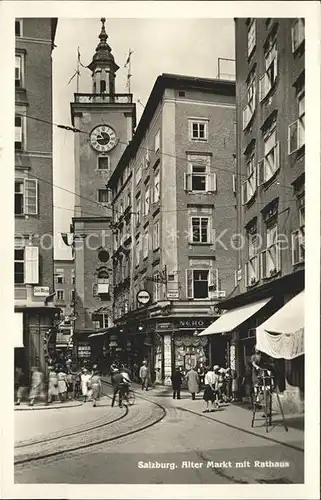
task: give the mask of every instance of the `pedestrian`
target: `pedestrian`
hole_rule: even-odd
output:
[[[89,393],[88,382],[91,376],[87,368],[83,368],[81,376],[81,391],[84,399],[84,403],[87,402],[87,398],[89,397]]]
[[[28,377],[23,371],[20,367],[18,367],[16,373],[16,396],[17,400],[15,404],[20,406],[21,400],[28,391]]]
[[[66,376],[67,388],[67,395],[69,400],[71,400],[73,399],[74,387],[74,381],[72,372],[69,370]]]
[[[119,394],[119,407],[122,407],[123,391],[123,378],[122,374],[119,371],[114,374],[113,379],[112,385],[113,389],[113,396],[111,406],[114,407],[115,402],[117,394]]]
[[[48,368],[49,372],[48,377],[48,393],[47,404],[51,404],[53,399],[58,397],[58,378],[53,366],[49,366]]]
[[[173,399],[175,399],[177,396],[177,399],[181,399],[180,393],[181,389],[182,381],[182,377],[181,368],[179,367],[177,367],[174,372],[171,378],[172,382],[173,395]]]
[[[200,382],[198,374],[194,368],[195,367],[191,367],[191,369],[187,372],[185,377],[187,381],[188,385],[188,389],[192,396],[192,400],[195,400],[196,396],[196,393],[199,392],[199,386]]]
[[[66,367],[67,373],[71,371],[72,361],[71,357],[69,356],[71,355],[68,355],[66,361],[65,366],[66,364]]]
[[[231,381],[232,379],[231,385],[232,397],[231,402],[235,402],[237,400],[238,384],[238,378],[237,373],[235,369],[232,369],[231,372]]]
[[[260,402],[259,395],[259,381],[260,383],[259,377],[261,370],[261,365],[260,367],[261,359],[261,352],[255,347],[253,353],[251,357],[252,373],[252,383],[254,391],[254,395],[256,400],[256,404]]]
[[[154,390],[156,379],[157,373],[155,369],[153,369],[151,373],[151,385]]]
[[[202,389],[203,388],[205,384],[204,379],[205,381],[205,369],[203,363],[200,363],[198,368],[197,371],[199,377],[200,383],[200,389]]]
[[[66,400],[67,394],[67,376],[63,368],[61,367],[58,372],[57,376],[58,380],[58,393],[60,401],[60,402],[64,402]]]
[[[145,387],[146,392],[147,390],[148,392],[148,381],[149,383],[148,376],[148,372],[147,361],[143,361],[142,365],[139,372],[139,376],[141,381],[143,391]]]
[[[226,400],[224,393],[224,386],[225,376],[225,372],[224,368],[220,367],[217,371],[218,377],[217,392],[218,390],[218,398],[221,403]]]
[[[38,398],[43,399],[45,398],[44,393],[44,378],[43,374],[38,367],[34,366],[31,370],[31,384],[29,398],[30,400],[29,405],[32,406],[34,405],[34,401]]]
[[[113,385],[113,376],[117,373],[119,372],[119,366],[117,362],[118,361],[114,361],[111,365],[110,368],[111,382]]]
[[[95,368],[91,377],[89,380],[90,387],[92,392],[93,406],[94,407],[96,407],[96,403],[100,396],[101,385],[101,381],[100,374],[97,368]]]
[[[212,371],[210,367],[207,367],[207,372],[206,372],[204,381],[205,383],[205,387],[203,397],[206,403],[206,408],[203,412],[209,412],[209,404],[211,401],[212,407],[211,411],[214,411],[215,407],[218,407],[217,397],[218,379],[218,373],[219,366],[215,365]]]

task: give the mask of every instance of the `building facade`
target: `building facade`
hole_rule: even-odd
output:
[[[170,377],[175,366],[180,366],[185,369],[200,363],[226,362],[226,339],[217,338],[212,350],[207,338],[197,338],[196,333],[201,331],[214,320],[216,303],[234,288],[235,252],[215,244],[216,235],[223,232],[230,236],[236,231],[235,136],[235,82],[164,74],[157,78],[132,141],[127,147],[109,181],[108,186],[112,191],[114,235],[114,315],[116,340],[113,344],[131,365],[138,365],[146,358],[159,381],[170,383]]]
[[[245,371],[258,338],[256,328],[278,311],[295,296],[304,290],[304,282],[305,144],[304,134],[305,112],[304,19],[265,19],[235,19],[236,63],[236,119],[237,193],[237,226],[242,242],[237,253],[236,288],[232,296],[220,305],[230,312],[240,307],[249,307],[253,304],[258,304],[258,311],[252,314],[231,333],[237,372],[242,376]],[[302,409],[304,382],[304,355],[300,348],[292,359],[284,359],[283,354],[276,352],[274,356],[284,385],[284,401],[290,409]],[[303,334],[301,330],[299,342],[303,343]]]
[[[136,118],[136,109],[131,94],[117,94],[115,88],[116,73],[119,68],[116,63],[107,42],[108,36],[105,29],[105,19],[101,18],[102,25],[97,48],[92,60],[88,67],[92,73],[92,91],[88,93],[76,93],[71,104],[71,115],[73,127],[82,132],[75,133],[74,155],[75,159],[75,209],[72,224],[72,231],[74,236],[75,282],[75,312],[74,349],[75,356],[78,361],[86,357],[97,357],[95,353],[102,351],[99,341],[100,334],[112,325],[113,284],[112,279],[112,233],[111,224],[112,220],[108,191],[106,187],[110,176],[130,139],[131,141]]]
[[[75,293],[75,267],[74,260],[55,259],[54,264],[54,273],[55,293],[54,304],[61,310],[60,323],[57,333],[56,340],[56,348],[65,348],[69,347],[72,341],[74,317]]]
[[[43,347],[50,334],[50,340],[54,343],[54,335],[50,328],[55,322],[55,317],[60,311],[53,306],[52,300],[54,287],[53,242],[52,242],[53,228],[52,117],[52,53],[57,25],[57,19],[45,18],[34,19],[33,18],[15,19],[15,33],[16,37],[15,56],[15,202],[14,291],[17,342],[15,352],[15,364],[27,372],[33,364],[45,370],[45,352]]]

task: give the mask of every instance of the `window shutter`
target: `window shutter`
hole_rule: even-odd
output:
[[[186,294],[187,298],[193,298],[193,270],[191,269],[187,269],[186,272]]]
[[[246,262],[245,267],[245,284],[247,287],[248,283],[248,266]]]
[[[218,291],[218,269],[210,269],[209,272],[209,279],[208,284],[209,290],[211,287],[211,291]]]
[[[275,171],[277,171],[280,167],[279,154],[280,148],[280,144],[278,141],[275,146]]]
[[[234,272],[234,286],[237,287],[238,283],[238,272],[236,269]]]
[[[38,284],[39,280],[39,251],[38,247],[30,246],[26,246],[24,255],[25,265],[25,284]]]
[[[233,193],[236,193],[236,176],[237,175],[233,174],[232,179],[232,185]]]
[[[210,184],[209,189],[210,192],[214,192],[214,194],[217,190],[217,178],[216,173],[212,173],[210,174],[209,175],[209,180]]]
[[[259,98],[260,102],[264,99],[266,92],[265,93],[266,83],[266,73],[264,73],[264,75],[260,78],[259,83]]]
[[[260,255],[260,275],[262,279],[266,277],[266,251],[262,251]]]
[[[258,186],[262,185],[265,181],[265,159],[263,159],[259,161],[257,167],[257,184]]]
[[[37,215],[38,211],[38,183],[37,179],[25,179],[24,182],[24,190],[25,194],[24,199],[24,213],[27,215]]]
[[[16,115],[15,122],[15,142],[19,142],[22,143],[22,117],[17,117]]]
[[[241,196],[242,202],[241,200],[242,205],[246,204],[247,202],[247,181],[245,181],[242,183],[241,190]]]

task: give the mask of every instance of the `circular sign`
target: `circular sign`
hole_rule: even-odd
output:
[[[137,294],[137,301],[142,304],[146,304],[150,301],[151,297],[149,292],[145,290],[140,290]]]

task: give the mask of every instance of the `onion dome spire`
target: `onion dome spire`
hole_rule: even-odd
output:
[[[117,71],[119,67],[115,62],[114,57],[111,52],[113,51],[107,42],[108,36],[106,32],[105,26],[106,18],[102,17],[101,20],[102,25],[101,30],[99,36],[100,41],[96,48],[96,52],[93,57],[91,62],[88,66],[89,69],[94,72],[96,68],[109,67],[113,73]]]

